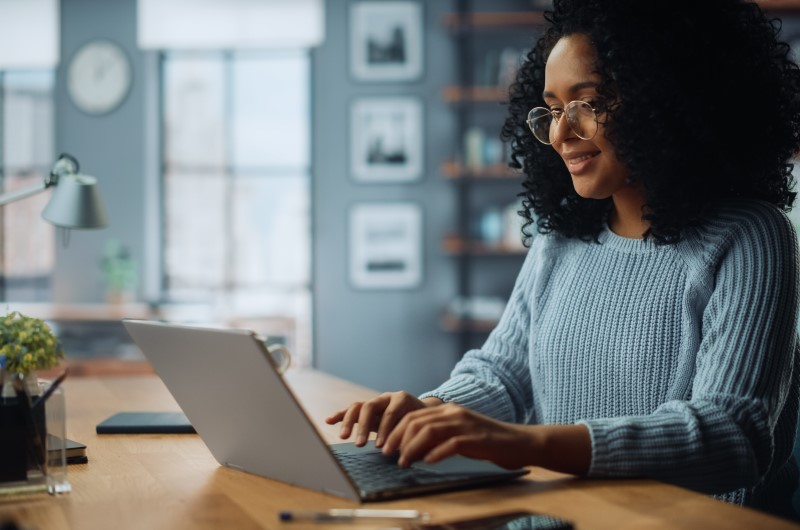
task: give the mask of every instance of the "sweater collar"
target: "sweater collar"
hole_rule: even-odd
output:
[[[633,238],[623,237],[616,234],[606,225],[604,229],[598,236],[598,241],[607,248],[629,253],[636,253],[651,252],[658,249],[658,247],[652,238],[645,240],[641,238]]]

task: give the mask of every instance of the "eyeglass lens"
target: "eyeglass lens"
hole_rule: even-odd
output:
[[[593,138],[597,131],[598,127],[596,113],[589,102],[576,100],[569,103],[566,107],[561,117],[556,118],[549,109],[542,107],[536,107],[529,112],[528,119],[528,125],[535,137],[543,143],[548,145],[552,144],[554,133],[560,119],[564,116],[575,135],[582,139],[587,140]]]

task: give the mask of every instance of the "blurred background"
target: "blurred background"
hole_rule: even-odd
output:
[[[523,55],[538,39],[547,3],[523,0],[0,0],[0,175],[4,192],[35,186],[47,176],[60,152],[77,158],[81,172],[95,177],[109,218],[106,229],[63,231],[40,217],[51,190],[2,207],[0,222],[0,291],[6,311],[17,310],[49,321],[57,331],[76,373],[148,371],[119,322],[125,316],[251,329],[293,349],[296,366],[311,366],[376,389],[422,391],[441,383],[466,349],[480,345],[502,311],[524,257],[519,231],[520,176],[507,169],[507,147],[499,140],[507,88]],[[783,20],[783,37],[800,51],[800,4],[774,1],[763,4]]]

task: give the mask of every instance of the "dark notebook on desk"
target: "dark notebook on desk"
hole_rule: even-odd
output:
[[[111,416],[97,425],[96,430],[97,434],[192,434],[196,432],[187,418],[182,412],[121,412]]]
[[[66,464],[83,464],[88,463],[88,458],[86,452],[87,447],[85,444],[66,438],[63,442],[65,454]],[[61,439],[48,433],[48,451],[55,453],[61,450],[62,444]]]
[[[416,463],[409,469],[399,469],[395,457],[386,457],[371,444],[361,449],[350,443],[328,445],[271,361],[263,342],[250,331],[200,328],[145,321],[123,320],[123,324],[169,390],[215,458],[222,465],[300,486],[356,500],[367,501],[387,499],[495,483],[524,475],[526,470],[506,470],[488,462],[459,457],[450,458],[437,464]]]

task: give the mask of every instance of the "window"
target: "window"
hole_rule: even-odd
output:
[[[163,55],[163,127],[164,288],[168,301],[211,304],[228,323],[270,335],[283,335],[300,364],[308,364],[311,346],[310,255],[310,63],[307,51],[241,51],[233,52],[171,52]]]
[[[54,129],[53,92],[54,74],[49,71],[0,71],[0,178],[3,193],[32,187],[43,182],[43,178],[50,170],[55,159],[53,148]],[[41,218],[41,213],[50,197],[49,191],[2,207],[0,221],[0,269],[2,273],[2,299],[18,301],[50,301],[50,282],[55,250],[55,228]]]

